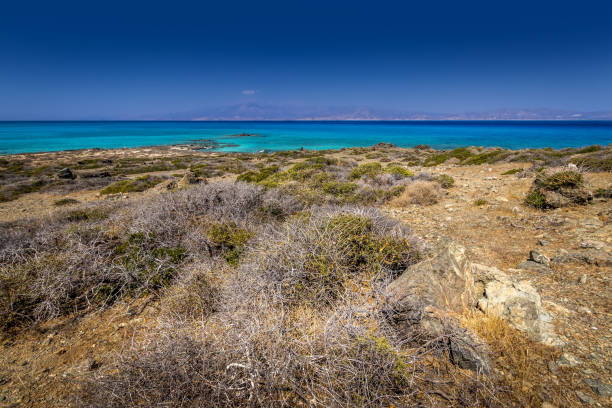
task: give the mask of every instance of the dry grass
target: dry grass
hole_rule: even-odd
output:
[[[440,200],[441,194],[440,185],[434,182],[418,181],[411,184],[407,185],[402,194],[390,203],[393,206],[400,207],[404,207],[411,204],[424,205],[431,205],[435,204]]]

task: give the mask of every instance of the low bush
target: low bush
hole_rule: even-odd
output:
[[[78,200],[71,198],[62,198],[64,199],[56,200],[54,203],[55,206],[63,206],[79,204],[80,203]]]
[[[570,170],[566,170],[562,171],[536,178],[536,185],[551,191],[555,191],[564,188],[577,188],[582,186],[584,181],[581,173]]]
[[[502,173],[502,175],[511,175],[522,172],[524,170],[520,168],[514,168],[509,170],[508,170]]]
[[[360,165],[351,171],[349,178],[352,179],[359,179],[365,176],[371,178],[373,178],[383,172],[383,169],[381,164],[377,162],[367,163]]]
[[[100,194],[115,194],[119,193],[140,192],[144,191],[158,184],[164,180],[164,178],[156,176],[147,175],[147,176],[140,177],[132,180],[125,180],[116,182],[101,190]]]
[[[544,209],[548,207],[545,195],[538,189],[534,189],[526,196],[525,200],[525,204],[532,207],[539,209]]]
[[[429,167],[433,167],[442,164],[447,161],[450,157],[449,153],[444,152],[444,153],[433,154],[427,157],[424,162],[422,166]]]
[[[455,181],[453,177],[449,175],[444,174],[440,174],[436,179],[436,180],[440,185],[442,188],[447,189],[453,187],[455,183]]]
[[[418,258],[416,243],[409,230],[397,221],[392,220],[373,210],[345,208],[337,208],[318,210],[313,214],[292,220],[280,228],[262,232],[241,267],[245,274],[260,276],[265,286],[262,290],[274,297],[276,301],[286,305],[307,304],[315,308],[327,306],[333,303],[343,291],[347,282],[357,277],[384,278],[397,275]]]
[[[441,195],[439,183],[423,181],[417,181],[406,186],[405,190],[401,193],[402,194],[391,202],[392,205],[402,207],[410,204],[425,205],[429,205],[436,204],[439,200]]]
[[[483,206],[489,203],[484,199],[478,199],[474,201],[474,205],[477,206]]]
[[[390,164],[385,168],[385,172],[390,174],[398,178],[404,178],[411,177],[414,175],[411,171],[400,165],[394,164]]]
[[[247,241],[253,236],[253,233],[243,228],[239,228],[235,222],[230,222],[226,223],[214,223],[209,226],[208,237],[212,244],[216,246],[218,250],[223,252],[225,260],[231,265],[236,265]]]

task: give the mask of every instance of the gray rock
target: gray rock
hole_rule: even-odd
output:
[[[474,333],[462,327],[455,316],[464,310],[475,306],[476,296],[474,290],[474,283],[471,272],[471,265],[466,256],[464,247],[449,240],[442,240],[433,251],[430,258],[410,267],[386,288],[384,314],[401,333],[409,336],[414,334],[438,341],[447,347],[452,362],[463,368],[484,372],[491,372],[491,352],[486,343]]]
[[[579,365],[583,363],[581,361],[573,355],[569,353],[565,352],[567,353],[563,353],[557,361],[556,364],[559,367],[574,367]]]
[[[538,244],[541,246],[545,246],[550,244],[550,241],[544,240],[542,239],[538,241]]]
[[[585,274],[583,274],[579,277],[578,282],[580,284],[585,284],[587,280],[587,275]]]
[[[583,227],[591,229],[595,228],[599,228],[603,226],[603,222],[598,218],[594,217],[586,217],[581,221],[580,225]]]
[[[488,314],[492,314],[508,321],[511,326],[523,332],[531,339],[552,346],[559,346],[564,344],[555,333],[552,324],[552,318],[542,307],[540,296],[535,288],[526,281],[517,282],[496,268],[477,264],[473,264],[473,274],[477,287],[481,286],[483,295],[478,301],[478,308]]]
[[[550,259],[544,255],[538,252],[539,251],[531,250],[529,256],[529,260],[534,262],[548,266],[550,263]]]
[[[72,171],[68,168],[64,168],[57,173],[57,177],[61,179],[75,179],[76,177]]]
[[[532,271],[540,273],[548,273],[553,271],[547,266],[530,260],[527,261],[521,262],[518,266],[517,264],[517,269],[531,270]]]
[[[578,398],[582,403],[586,404],[595,405],[595,402],[593,398],[592,398],[588,395],[582,392],[577,390],[575,392]]]
[[[599,380],[586,378],[582,380],[593,389],[593,391],[602,396],[607,397],[612,396],[612,385],[605,383]]]
[[[606,246],[603,242],[599,241],[587,240],[589,241],[584,241],[580,243],[581,248],[585,248],[590,249],[592,248],[597,249],[604,249]]]

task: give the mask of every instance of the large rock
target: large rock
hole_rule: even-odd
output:
[[[194,184],[198,184],[202,182],[202,179],[201,179],[194,173],[190,170],[187,170],[177,185],[178,188],[186,188]]]
[[[486,313],[497,316],[508,321],[510,325],[523,332],[531,339],[551,345],[561,344],[552,327],[551,318],[542,307],[540,297],[535,288],[525,281],[516,282],[498,269],[471,263],[466,255],[464,247],[455,242],[447,240],[437,246],[428,259],[410,267],[398,278],[389,284],[385,291],[385,314],[399,331],[407,335],[423,335],[429,338],[445,339],[452,360],[462,367],[484,372],[490,369],[490,352],[486,344],[474,333],[461,327],[457,315],[467,310],[477,308]]]
[[[461,367],[476,371],[487,372],[491,370],[491,353],[488,345],[474,333],[462,327],[456,315],[475,305],[476,298],[474,290],[474,283],[471,273],[471,265],[466,256],[464,247],[451,241],[445,241],[437,247],[430,258],[410,267],[397,279],[388,286],[385,293],[385,313],[400,332],[425,338],[429,341],[437,340],[439,344],[447,347],[451,361]]]
[[[473,273],[475,277],[477,287],[481,288],[482,297],[478,301],[477,305],[480,310],[508,321],[510,325],[526,334],[531,340],[554,346],[558,346],[563,344],[555,333],[552,324],[552,317],[543,309],[540,296],[535,288],[527,281],[515,281],[496,268],[477,264],[473,264]]]
[[[474,289],[474,282],[471,272],[471,264],[465,254],[465,248],[455,242],[447,240],[437,246],[433,251],[433,256],[408,268],[405,272],[388,286],[385,294],[387,303],[403,310],[420,310],[425,306],[434,306],[440,309],[460,313],[474,305],[476,300]]]
[[[76,177],[72,171],[68,168],[64,168],[57,173],[57,177],[61,179],[75,179]]]

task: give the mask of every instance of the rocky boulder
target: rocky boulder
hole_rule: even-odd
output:
[[[399,277],[388,285],[384,294],[384,313],[398,331],[407,336],[415,335],[445,340],[452,361],[462,367],[485,372],[491,369],[489,347],[474,333],[461,327],[457,315],[476,308],[485,313],[500,317],[535,341],[551,345],[558,345],[562,344],[554,332],[551,322],[552,318],[542,307],[540,297],[535,288],[525,281],[517,282],[498,269],[470,262],[465,253],[466,248],[455,242],[447,240],[440,243],[426,260],[411,266]]]
[[[181,179],[181,180],[178,181],[177,186],[179,188],[186,188],[190,186],[190,185],[202,183],[200,182],[204,181],[195,174],[195,173],[190,170],[187,170]]]
[[[68,168],[64,168],[57,173],[57,177],[61,179],[70,179],[72,180],[76,178],[76,175]]]
[[[461,367],[476,371],[489,372],[491,368],[491,353],[487,344],[474,333],[462,327],[456,315],[475,305],[474,281],[471,272],[471,264],[466,256],[464,247],[452,241],[445,241],[435,248],[431,257],[409,268],[385,289],[385,314],[398,330],[408,336],[425,337],[429,342],[433,339],[447,348],[451,361]]]
[[[476,264],[472,265],[477,287],[481,288],[482,297],[478,300],[477,307],[485,313],[497,316],[507,321],[513,327],[525,333],[531,340],[554,346],[558,346],[563,344],[555,333],[552,324],[552,318],[542,307],[540,296],[535,288],[527,281],[515,281],[497,268]]]

